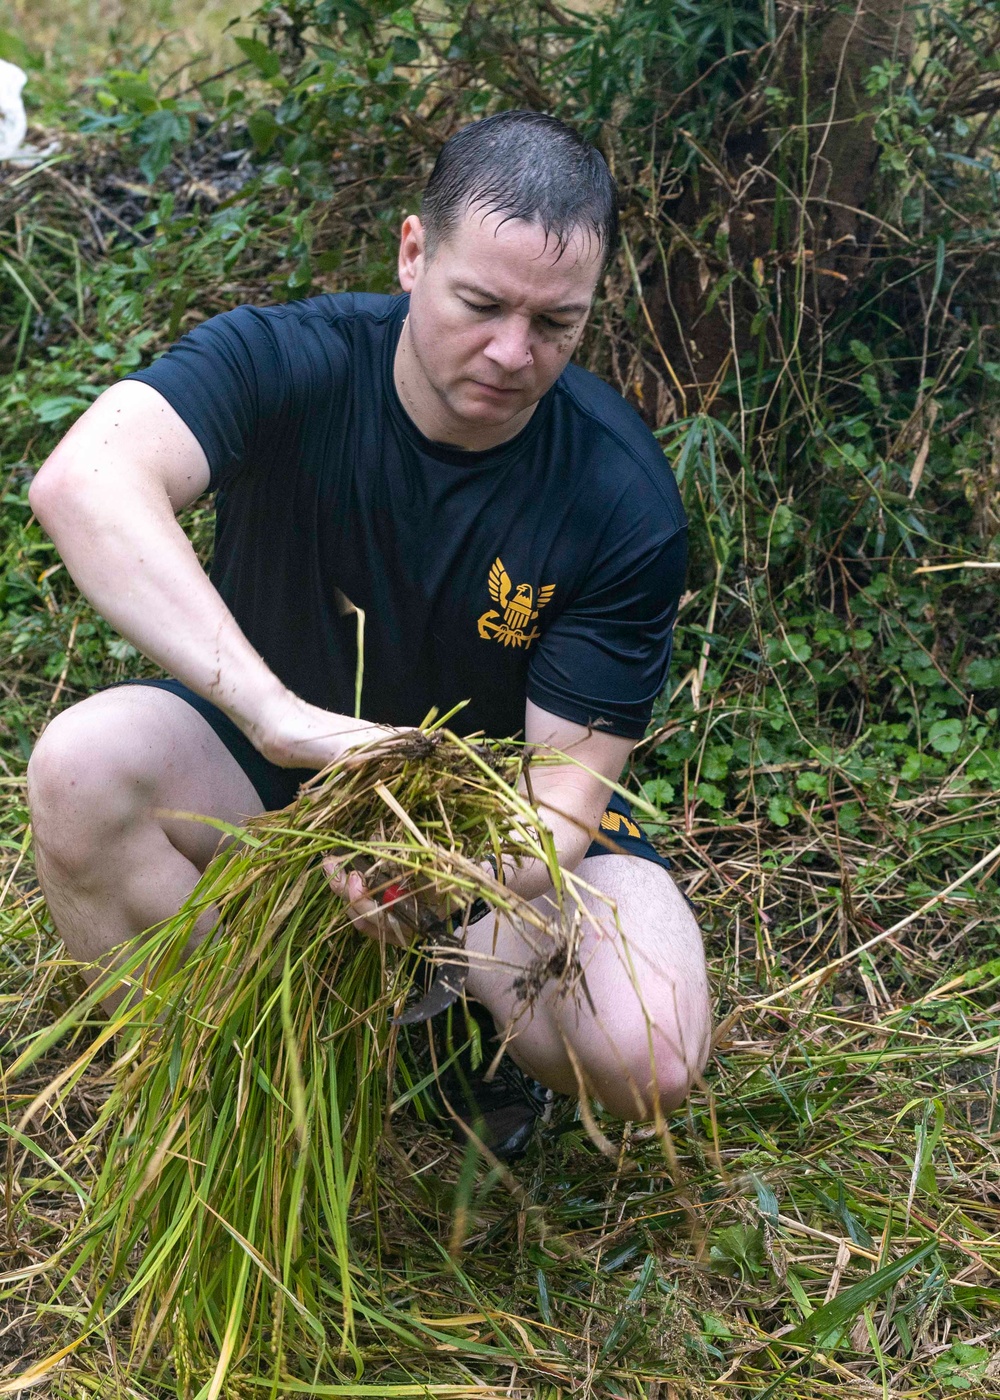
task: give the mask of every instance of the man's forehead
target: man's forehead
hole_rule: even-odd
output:
[[[452,237],[482,245],[490,244],[524,252],[527,256],[557,264],[588,264],[602,257],[601,239],[596,229],[581,223],[563,231],[546,229],[540,218],[523,219],[473,203],[453,228]]]
[[[494,299],[502,300],[508,283],[529,284],[537,291],[544,291],[553,304],[575,309],[587,309],[604,256],[597,231],[578,226],[562,240],[538,222],[514,219],[498,214],[472,210],[452,229],[442,249],[450,264],[451,280],[492,293]]]

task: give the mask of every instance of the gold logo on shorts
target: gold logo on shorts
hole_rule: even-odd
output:
[[[610,831],[620,834],[623,826],[628,835],[636,839],[641,839],[642,835],[640,828],[628,817],[618,812],[609,809],[605,811],[601,819],[600,826],[603,830]]]
[[[533,626],[541,611],[550,601],[555,590],[555,584],[544,585],[538,589],[537,602],[531,584],[521,583],[515,589],[501,559],[497,557],[489,570],[488,585],[490,596],[499,604],[502,614],[494,608],[485,612],[478,618],[478,634],[485,640],[493,639],[505,646],[530,646],[540,635],[538,628]]]

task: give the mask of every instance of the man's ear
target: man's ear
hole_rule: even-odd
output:
[[[418,271],[426,256],[426,240],[425,231],[419,217],[415,215],[408,215],[404,221],[401,230],[398,263],[398,278],[403,291],[409,293],[412,289],[418,275]]]

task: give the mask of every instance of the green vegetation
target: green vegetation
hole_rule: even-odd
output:
[[[873,53],[854,50],[848,15],[739,0],[701,6],[632,0],[589,12],[517,0],[487,10],[454,0],[418,7],[298,0],[264,5],[200,59],[187,38],[122,29],[101,65],[86,24],[76,47],[0,7],[0,55],[29,67],[34,145],[60,142],[38,165],[0,172],[0,657],[0,892],[0,1051],[5,1073],[6,1221],[0,1385],[94,1327],[43,1382],[52,1396],[208,1394],[204,1358],[225,1345],[227,1283],[190,1366],[172,1313],[159,1350],[132,1356],[128,1285],[101,1272],[102,1242],[71,1234],[101,1176],[101,1143],[134,1127],[100,1115],[122,1093],[96,1017],[13,1075],[12,1062],[65,1013],[75,990],[33,882],[22,774],[34,735],[56,709],[144,664],[80,600],[27,508],[27,482],[53,443],[97,392],[205,316],[239,303],[394,284],[394,238],[441,141],[459,122],[502,105],[540,105],[577,120],[605,149],[623,186],[625,249],[607,277],[583,359],[635,402],[660,435],[693,519],[693,561],[670,689],[630,776],[661,810],[658,838],[701,911],[719,996],[719,1048],[706,1082],[664,1135],[599,1121],[616,1151],[608,1161],[571,1104],[511,1178],[478,1162],[406,1108],[392,1121],[413,1177],[385,1158],[376,1233],[360,1195],[345,1257],[359,1296],[350,1347],[338,1358],[343,1288],[325,1270],[319,1311],[333,1353],[276,1353],[277,1394],[756,1397],[995,1395],[1000,1387],[997,1116],[1000,616],[995,599],[1000,557],[1000,274],[995,116],[1000,20],[995,4],[924,4]],[[24,1109],[87,1048],[86,1062],[49,1110],[23,1122]],[[256,1392],[240,1354],[220,1395]],[[240,1289],[264,1288],[247,1253]],[[208,550],[208,516],[190,522]]]
[[[63,1155],[63,1181],[87,1177],[93,1157],[105,1164],[84,1199],[87,1223],[63,1246],[67,1278],[84,1271],[93,1282],[92,1313],[103,1327],[134,1306],[133,1337],[146,1358],[168,1354],[180,1394],[194,1392],[207,1379],[247,1384],[257,1377],[362,1372],[357,1323],[400,1334],[418,1348],[424,1328],[400,1329],[401,1313],[385,1296],[381,1174],[411,1169],[390,1122],[410,1102],[425,1116],[424,1093],[436,1066],[418,1053],[418,1034],[398,1034],[389,1021],[406,997],[416,958],[386,958],[374,940],[359,938],[342,903],[333,901],[320,862],[324,855],[364,857],[375,889],[406,877],[410,888],[442,910],[484,893],[547,938],[546,923],[530,904],[487,884],[480,864],[489,850],[546,860],[562,892],[567,920],[575,906],[572,878],[562,882],[552,848],[522,828],[531,806],[516,790],[521,758],[512,745],[469,745],[431,727],[412,736],[401,751],[308,787],[289,811],[266,816],[219,855],[180,914],[153,932],[55,1026],[32,1038],[8,1073],[17,1082],[45,1052],[79,1029],[120,976],[143,982],[146,995],[105,1023],[45,1102],[67,1104],[109,1041],[115,1046],[114,1084],[96,1119]],[[200,917],[215,906],[222,932],[185,957]],[[551,945],[540,942],[535,980],[548,980]],[[398,1089],[395,1103],[386,1103],[386,1062]]]

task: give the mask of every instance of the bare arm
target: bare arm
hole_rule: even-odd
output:
[[[30,490],[31,509],[55,543],[75,583],[99,613],[150,659],[224,711],[268,759],[283,766],[321,767],[347,749],[387,731],[306,704],[283,685],[249,643],[200,564],[175,515],[209,490],[209,469],[204,452],[188,426],[157,391],[139,382],[123,382],[107,390],[71,428],[35,477]]]
[[[585,727],[546,712],[528,700],[526,704],[525,738],[536,757],[529,767],[530,797],[552,832],[562,868],[573,871],[583,859],[606,808],[610,792],[609,784],[617,781],[636,741]],[[551,883],[546,865],[539,861],[529,861],[516,868],[505,861],[505,879],[520,895],[531,899],[544,892]]]

